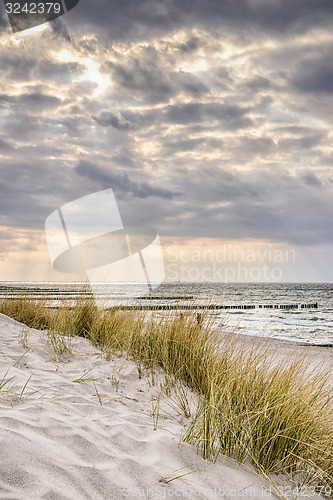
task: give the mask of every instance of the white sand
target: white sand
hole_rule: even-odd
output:
[[[58,500],[145,498],[200,498],[204,499],[265,498],[278,498],[272,486],[249,466],[241,466],[223,456],[213,465],[197,455],[195,447],[185,444],[179,449],[179,437],[185,428],[186,418],[178,416],[166,403],[163,394],[157,430],[154,430],[154,419],[152,415],[152,397],[156,399],[161,390],[160,384],[153,386],[147,376],[139,379],[136,364],[121,357],[108,360],[85,339],[78,338],[73,341],[73,354],[62,354],[58,359],[47,341],[46,333],[27,328],[4,315],[0,315],[0,382],[8,369],[5,381],[13,377],[2,389],[12,389],[9,393],[0,392],[0,499]],[[159,481],[163,476],[168,479],[188,472],[192,473],[169,483]],[[20,341],[24,327],[27,332],[27,348]],[[90,379],[79,383],[73,381],[84,376]],[[22,390],[30,375],[31,377],[22,395]],[[321,498],[308,490],[312,498]],[[292,500],[296,496],[290,494],[286,497]],[[309,498],[305,494],[297,498]]]

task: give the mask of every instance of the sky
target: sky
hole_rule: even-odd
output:
[[[83,278],[54,271],[47,250],[44,227],[46,218],[59,207],[76,199],[104,189],[113,188],[123,222],[135,226],[151,226],[158,232],[164,251],[167,281],[291,281],[332,282],[333,217],[333,55],[333,5],[331,0],[80,0],[77,6],[65,15],[36,29],[12,34],[3,4],[0,4],[0,280],[59,280]]]

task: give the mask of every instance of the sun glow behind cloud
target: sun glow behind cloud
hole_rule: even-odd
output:
[[[97,86],[93,94],[95,96],[102,94],[107,90],[111,83],[109,77],[102,74],[99,70],[97,63],[91,59],[87,58],[81,58],[81,62],[85,65],[86,69],[85,74],[81,78],[82,81],[88,81],[96,83]]]
[[[57,59],[59,61],[66,63],[73,62],[77,62],[79,59],[79,57],[68,50],[67,49],[63,49],[63,50],[57,53],[56,52],[55,59]]]
[[[109,87],[111,83],[109,77],[101,73],[98,65],[93,59],[85,57],[80,57],[80,55],[73,53],[66,49],[63,49],[55,55],[55,59],[64,63],[78,63],[84,67],[83,75],[80,76],[78,81],[85,81],[94,83],[96,87],[93,93],[93,96],[98,96],[106,92]]]

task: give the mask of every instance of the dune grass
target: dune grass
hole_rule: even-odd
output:
[[[23,323],[29,327],[42,330],[47,329],[50,325],[51,318],[56,316],[50,309],[47,309],[45,301],[37,301],[31,298],[27,294],[23,294],[14,299],[7,298],[1,301],[0,304],[0,312],[11,317],[17,321]]]
[[[173,311],[162,315],[155,312],[127,311],[117,307],[100,313],[91,300],[79,301],[72,309],[65,304],[52,311],[47,309],[43,303],[37,303],[27,297],[19,300],[8,300],[0,304],[0,311],[34,328],[47,329],[52,332],[84,336],[108,354],[119,352],[136,361],[140,378],[148,369],[154,381],[157,368],[163,368],[166,384],[180,384],[193,390],[199,397],[199,404],[183,437],[184,441],[194,444],[205,459],[216,460],[221,453],[242,462],[250,457],[258,469],[266,475],[283,472],[311,484],[324,486],[333,491],[333,404],[328,379],[328,375],[322,366],[312,373],[307,372],[306,358],[298,357],[282,362],[271,358],[267,346],[257,349],[241,343],[238,336],[224,336],[213,330],[209,316],[190,312]]]

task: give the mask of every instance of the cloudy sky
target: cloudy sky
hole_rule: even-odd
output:
[[[60,273],[53,273],[45,242],[44,225],[46,217],[64,203],[106,188],[113,188],[125,224],[148,225],[158,230],[166,257],[190,260],[195,254],[205,264],[207,249],[254,252],[256,262],[267,260],[269,251],[279,249],[282,263],[293,250],[295,256],[279,277],[282,281],[333,281],[332,255],[333,251],[333,142],[333,5],[331,0],[81,0],[71,12],[39,29],[12,35],[2,3],[0,29],[0,280],[65,279]]]

